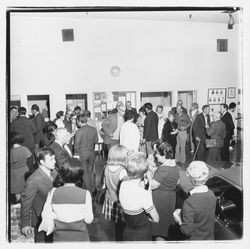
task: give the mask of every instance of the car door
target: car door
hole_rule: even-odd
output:
[[[218,176],[214,176],[209,179],[206,184],[213,191],[215,195],[217,200],[216,204],[215,221],[215,240],[233,240],[242,238],[243,226],[243,194],[240,188],[238,188],[231,183],[222,178]]]

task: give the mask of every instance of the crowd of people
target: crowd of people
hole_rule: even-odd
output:
[[[97,189],[95,177],[95,146],[98,142],[98,132],[103,141],[103,146],[106,162],[104,169],[104,184],[106,192],[102,211],[105,219],[113,223],[116,241],[132,241],[173,240],[177,226],[186,239],[203,240],[213,239],[213,219],[215,208],[215,198],[212,192],[204,185],[209,173],[205,161],[229,161],[229,150],[230,144],[234,137],[234,123],[232,115],[236,108],[236,103],[221,104],[220,111],[213,113],[213,120],[210,120],[210,105],[204,105],[200,114],[198,103],[193,103],[189,111],[183,107],[183,102],[178,100],[177,105],[169,111],[166,120],[163,114],[163,105],[158,105],[154,111],[151,103],[145,103],[138,111],[131,106],[131,102],[127,100],[126,105],[118,101],[116,106],[102,122],[101,127],[92,119],[90,110],[82,110],[77,105],[74,110],[58,111],[53,121],[45,122],[37,104],[31,106],[32,118],[26,118],[26,108],[10,107],[10,190],[12,204],[21,203],[21,230],[24,235],[34,234],[35,242],[80,241],[89,241],[87,225],[93,221],[93,210],[92,203],[97,193]],[[182,209],[176,209],[176,187],[180,177],[179,170],[186,162],[186,145],[189,141],[193,160],[187,168],[187,174],[194,187],[190,192],[190,196],[185,200]]]

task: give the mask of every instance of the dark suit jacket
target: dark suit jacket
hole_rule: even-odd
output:
[[[146,116],[145,121],[144,119],[144,123],[143,138],[147,141],[156,141],[158,138],[158,116],[156,112],[152,111],[150,111]]]
[[[35,135],[35,144],[39,144],[43,139],[43,129],[45,125],[45,122],[43,117],[42,114],[38,113],[34,118],[33,120],[37,130],[37,133]]]
[[[40,220],[40,216],[45,202],[47,197],[48,192],[52,189],[52,181],[40,167],[27,179],[24,189],[24,192],[22,193],[21,202],[21,227],[29,226],[32,224],[33,228],[39,226]],[[30,219],[30,209],[32,212],[32,216]],[[29,223],[32,222],[31,224]]]
[[[17,133],[22,135],[24,139],[23,147],[24,145],[32,151],[34,150],[35,144],[34,136],[37,131],[37,130],[34,124],[31,120],[24,116],[20,116],[20,117],[12,121],[10,128],[11,132],[17,132]]]
[[[55,158],[57,167],[59,170],[62,166],[65,160],[71,157],[68,152],[55,141],[48,147],[54,150],[53,151],[55,152]]]
[[[75,145],[74,143],[75,148],[75,152],[79,154],[81,158],[84,158],[84,154],[87,152],[91,152],[93,155],[95,152],[95,145],[98,141],[98,136],[96,128],[92,127],[87,124],[86,124],[76,131],[75,138]]]
[[[212,123],[210,128],[207,129],[207,133],[211,138],[212,139],[216,139],[217,146],[218,148],[222,148],[223,146],[224,139],[226,136],[226,130],[225,125],[221,120],[217,120],[217,121]]]
[[[226,130],[226,137],[227,137],[231,139],[234,133],[234,128],[235,128],[233,120],[231,115],[228,111],[222,116],[221,121],[225,124]]]
[[[103,139],[105,144],[110,144],[110,139],[112,139],[112,137],[110,137],[115,131],[117,127],[118,123],[118,113],[111,113],[107,118],[103,120],[102,125],[101,123],[102,128],[100,132],[100,136],[101,135]]]
[[[193,123],[193,135],[194,141],[196,137],[198,137],[202,140],[205,141],[206,136],[205,119],[203,112],[201,113],[199,113],[196,117]],[[210,125],[210,117],[208,114],[207,119],[208,125]]]
[[[72,133],[72,124],[71,120],[69,120],[65,117],[63,121],[63,122],[65,126],[65,127],[69,133]]]

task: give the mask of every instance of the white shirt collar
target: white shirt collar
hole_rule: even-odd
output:
[[[166,161],[160,166],[164,166],[175,167],[176,166],[176,162],[175,159],[166,159]]]
[[[40,112],[36,112],[36,114],[34,116],[36,117],[39,113]]]
[[[208,187],[205,185],[199,185],[201,186],[197,186],[193,188],[193,189],[189,191],[190,195],[193,195],[195,193],[203,193],[208,192]]]
[[[223,117],[226,113],[227,112],[229,111],[225,111],[222,115]]]
[[[55,142],[63,148],[63,146],[59,141],[55,140]]]
[[[194,116],[196,114],[197,110],[198,109],[196,109],[192,111],[192,116]]]
[[[48,177],[51,177],[51,171],[45,167],[41,165],[38,166],[43,170],[46,175],[48,175]]]

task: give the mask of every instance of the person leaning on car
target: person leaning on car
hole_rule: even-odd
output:
[[[187,175],[194,187],[191,191],[189,191],[190,196],[184,201],[182,209],[176,209],[173,215],[176,222],[179,223],[181,232],[190,240],[214,240],[214,221],[216,202],[216,198],[214,194],[205,184],[207,178],[209,173],[209,170],[205,163],[201,161],[194,161],[190,163],[187,169]]]

